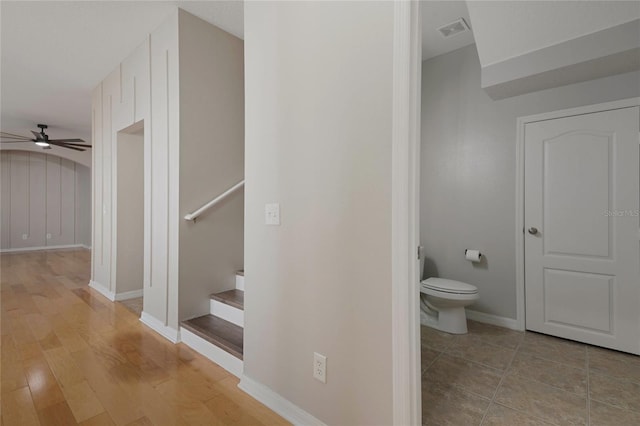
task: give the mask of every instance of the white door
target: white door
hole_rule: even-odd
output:
[[[526,329],[623,351],[640,354],[640,219],[638,214],[640,191],[639,162],[640,107],[620,109],[529,123],[525,127],[525,271]]]

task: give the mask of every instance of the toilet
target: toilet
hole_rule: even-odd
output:
[[[421,323],[425,325],[447,333],[456,334],[467,334],[467,329],[465,307],[472,304],[479,299],[478,288],[470,284],[452,280],[432,277],[422,281],[420,286],[422,311],[421,314]]]

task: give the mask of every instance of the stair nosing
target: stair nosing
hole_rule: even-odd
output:
[[[226,299],[218,296],[219,293],[214,293],[210,295],[210,299],[214,300],[221,303],[225,304],[240,310],[244,312],[244,304],[242,303],[237,302],[233,300]],[[236,289],[232,289],[234,290],[228,290],[220,293],[225,293],[228,291],[235,291],[244,293],[244,291]]]
[[[239,348],[234,344],[230,342],[222,336],[215,335],[215,337],[203,331],[197,326],[189,323],[190,320],[181,321],[181,326],[199,337],[216,346],[239,359],[243,361],[243,348]],[[203,316],[210,316],[229,324],[234,327],[242,328],[236,324],[214,315],[208,314]]]

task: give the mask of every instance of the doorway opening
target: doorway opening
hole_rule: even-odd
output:
[[[143,303],[144,243],[144,125],[141,121],[117,133],[116,165],[117,180],[116,221],[117,226],[116,241],[116,271],[115,290],[116,300],[120,301],[130,310],[140,315],[142,311]]]

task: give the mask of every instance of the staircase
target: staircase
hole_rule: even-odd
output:
[[[242,374],[243,366],[244,288],[244,272],[239,270],[236,274],[236,289],[213,294],[210,297],[210,314],[184,321],[181,324],[180,333],[182,342],[224,368],[239,378]]]

